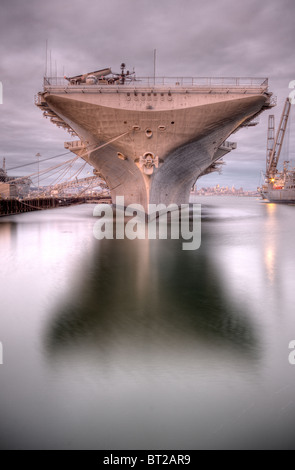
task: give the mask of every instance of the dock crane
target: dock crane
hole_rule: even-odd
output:
[[[277,167],[280,155],[285,134],[288,120],[290,112],[291,104],[289,98],[286,98],[278,130],[275,139],[274,136],[275,131],[274,128],[275,126],[274,115],[269,116],[268,124],[267,145],[266,173],[266,182],[274,182],[275,177],[277,173]]]

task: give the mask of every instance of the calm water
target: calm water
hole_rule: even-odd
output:
[[[96,240],[92,233],[95,220],[92,216],[93,205],[86,205],[0,218],[1,294],[0,340],[3,346],[3,363],[0,367],[0,447],[7,449],[126,449],[295,448],[295,366],[289,364],[289,342],[295,338],[295,207],[266,204],[250,198],[197,198],[202,205],[202,244],[198,251],[182,251],[179,240]]]

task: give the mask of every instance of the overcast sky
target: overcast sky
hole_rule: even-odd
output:
[[[1,0],[0,13],[0,80],[3,84],[3,102],[0,106],[0,157],[5,156],[7,168],[33,161],[38,151],[45,158],[64,152],[63,142],[72,139],[68,133],[56,127],[42,116],[42,112],[34,104],[34,95],[42,89],[42,79],[45,69],[46,39],[51,53],[53,74],[57,66],[58,75],[74,75],[110,66],[113,71],[118,71],[123,60],[129,69],[135,68],[137,75],[153,75],[153,50],[157,49],[157,75],[176,76],[238,76],[269,77],[271,90],[278,98],[278,107],[263,114],[257,127],[244,129],[233,135],[230,140],[238,142],[238,148],[227,157],[222,176],[212,174],[199,181],[199,186],[212,186],[217,183],[253,189],[259,184],[260,172],[265,166],[267,118],[270,113],[275,113],[277,125],[284,101],[289,92],[288,85],[291,80],[295,80],[295,0],[87,0]],[[10,175],[27,174],[37,169],[31,166],[12,171]],[[293,120],[291,132],[290,151],[294,151],[295,134]],[[52,164],[44,162],[42,168]],[[58,162],[69,156],[54,160]]]

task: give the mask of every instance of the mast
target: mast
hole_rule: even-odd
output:
[[[154,68],[153,72],[154,84],[155,86],[156,72],[156,49],[154,49]]]

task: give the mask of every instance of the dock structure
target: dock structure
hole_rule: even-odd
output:
[[[83,204],[88,203],[94,203],[92,204],[101,203],[110,204],[111,200],[110,196],[94,197],[85,196],[83,197],[77,197],[57,198],[53,197],[31,198],[26,199],[22,200],[13,198],[7,199],[0,199],[0,217],[19,214],[27,212],[38,211],[56,208]]]
[[[110,203],[110,196],[109,189],[104,180],[97,175],[80,178],[70,178],[62,182],[36,188],[30,187],[31,179],[26,177],[9,177],[5,169],[5,158],[2,170],[0,167],[0,216],[11,215],[27,212],[49,209],[57,207],[81,204],[84,203]],[[19,188],[23,189],[24,185],[27,191],[21,191]]]

